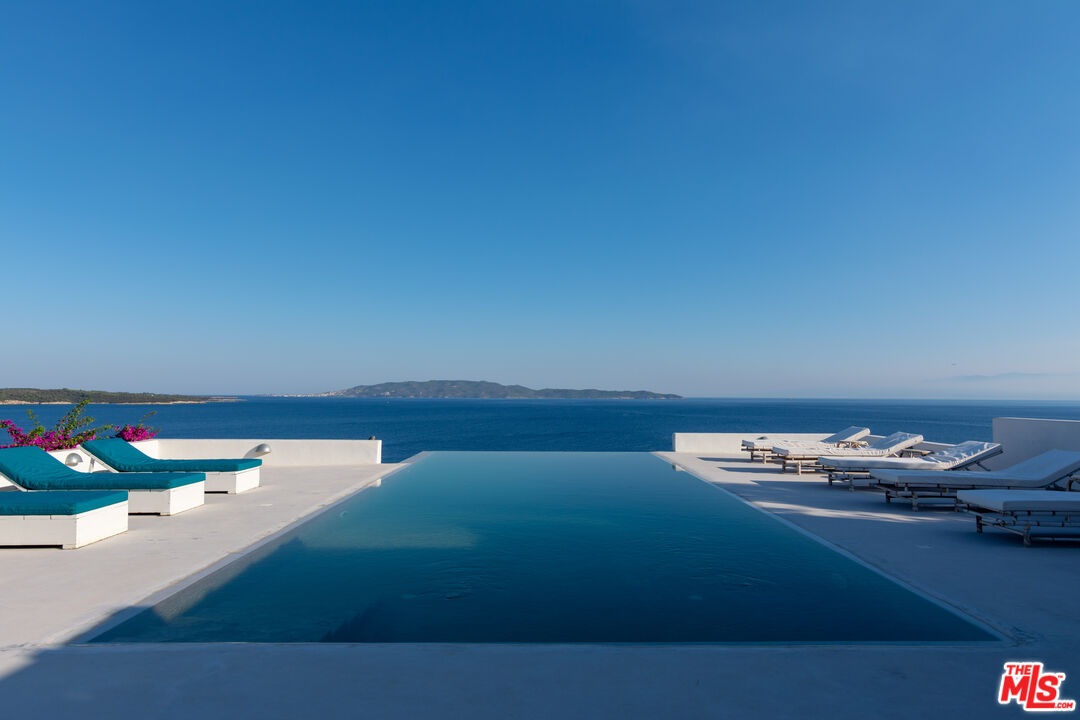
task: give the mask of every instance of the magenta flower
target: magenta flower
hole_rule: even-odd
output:
[[[147,427],[143,422],[155,412],[148,413],[134,425],[126,425],[118,428],[114,426],[88,427],[94,422],[94,418],[82,415],[89,401],[83,401],[73,406],[59,421],[53,429],[47,429],[41,424],[32,410],[27,410],[28,417],[36,424],[30,431],[24,431],[11,420],[0,420],[0,428],[8,433],[12,442],[0,447],[35,446],[48,451],[72,449],[84,442],[95,439],[100,435],[105,436],[113,430],[117,431],[115,436],[130,441],[150,439],[157,435],[159,429]]]

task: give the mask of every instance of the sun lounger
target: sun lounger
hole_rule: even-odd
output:
[[[819,458],[819,463],[828,474],[830,485],[835,481],[846,482],[853,488],[855,481],[870,478],[870,469],[923,470],[959,470],[981,465],[983,461],[1002,452],[1001,444],[979,441],[966,441],[920,457],[857,457],[825,456]]]
[[[151,514],[172,515],[202,505],[204,501],[204,475],[197,473],[112,473],[107,472],[85,473],[76,471],[38,447],[14,447],[0,449],[0,476],[22,489],[35,491],[58,490],[128,490],[128,512],[134,514]]]
[[[874,469],[870,471],[874,481],[874,486],[885,493],[887,502],[895,498],[911,499],[913,509],[918,509],[919,502],[928,499],[948,499],[955,503],[958,490],[989,489],[1042,489],[1061,483],[1072,485],[1072,475],[1080,471],[1080,452],[1054,449],[1043,453],[1005,469],[986,472],[973,472],[886,470]]]
[[[126,531],[128,527],[128,494],[121,491],[65,491],[27,492],[9,490],[0,492],[0,546],[58,546],[66,549],[77,548]]]
[[[1025,545],[1031,545],[1032,530],[1038,536],[1080,538],[1080,492],[1063,492],[1044,490],[1011,490],[983,489],[979,490],[961,490],[957,492],[957,502],[975,513],[977,532],[982,533],[984,526],[991,526],[1021,535]]]
[[[826,445],[835,447],[842,443],[854,442],[870,434],[869,428],[853,426],[817,441],[787,439],[775,436],[764,436],[752,439],[743,439],[741,443],[743,451],[750,452],[750,461],[754,461],[756,455],[760,455],[763,462],[767,461],[772,452],[772,447],[776,445],[795,446],[815,446]]]
[[[199,459],[177,460],[151,458],[125,440],[117,438],[109,438],[84,442],[81,447],[95,460],[107,468],[121,473],[138,472],[194,472],[206,474],[206,492],[240,493],[259,486],[262,461],[258,459]]]
[[[804,466],[817,467],[818,459],[824,456],[867,457],[886,457],[895,455],[923,441],[922,435],[898,432],[885,437],[879,438],[861,447],[829,447],[778,445],[773,447],[773,452],[782,462],[782,472],[786,472],[788,466],[792,465],[796,468],[797,474],[801,474]]]

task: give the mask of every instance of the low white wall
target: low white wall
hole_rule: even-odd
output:
[[[150,457],[168,459],[241,458],[258,457],[266,467],[306,466],[343,466],[381,464],[381,440],[266,439],[262,440],[230,439],[179,439],[157,438],[132,444]],[[80,472],[91,472],[91,456],[79,447],[74,449],[51,451],[50,455],[65,463],[70,455],[74,454],[79,457],[79,462],[69,467]],[[256,456],[253,449],[263,443],[270,445],[272,451],[269,455]],[[11,484],[0,476],[0,488]],[[103,469],[100,463],[94,463],[94,470],[99,471]]]
[[[139,447],[148,455],[164,459],[245,458],[257,458],[262,460],[265,467],[304,466],[344,466],[381,464],[382,440],[269,439],[194,439],[156,438],[156,447]],[[271,451],[268,455],[256,455],[253,450],[262,443],[270,445]]]
[[[79,458],[78,462],[69,466],[73,469],[80,472],[91,472],[91,456],[79,446],[79,447],[72,449],[52,451],[48,454],[67,464],[67,458],[74,453]],[[132,445],[138,448],[143,452],[152,457],[158,457],[157,453],[158,443],[158,439],[151,439],[132,443]],[[93,471],[102,471],[102,466],[95,461]]]
[[[65,463],[67,459],[72,453],[79,457],[79,462],[71,467],[75,470],[82,472],[90,472],[90,456],[80,448],[54,451],[49,452],[50,455]]]
[[[777,438],[779,444],[779,439],[789,439],[813,441],[827,437],[832,433],[762,433],[674,433],[673,438],[673,447],[675,452],[679,452],[705,454],[714,453],[720,454],[741,452],[741,440],[757,438],[767,435]]]
[[[986,463],[988,467],[995,468],[1007,467],[1051,449],[1076,450],[1080,451],[1080,421],[1070,420],[1002,417],[993,419],[993,441],[1002,444],[1003,453]]]

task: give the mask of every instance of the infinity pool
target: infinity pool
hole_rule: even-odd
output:
[[[244,557],[98,635],[92,642],[479,642],[760,643],[961,642],[996,640],[988,631],[728,494],[646,453],[525,453],[435,452]]]

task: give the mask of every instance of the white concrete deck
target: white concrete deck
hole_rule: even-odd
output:
[[[979,646],[886,646],[360,645],[183,645],[58,646],[45,643],[130,603],[243,545],[243,529],[222,524],[243,514],[223,511],[213,523],[191,512],[191,530],[172,540],[152,525],[184,521],[187,517],[138,519],[120,549],[109,551],[109,543],[78,551],[19,551],[0,554],[2,616],[0,634],[9,674],[0,679],[2,706],[11,717],[211,718],[379,717],[543,718],[672,717],[808,718],[1015,717],[1023,713],[1015,706],[999,707],[995,698],[1003,662],[1011,660],[1043,660],[1048,670],[1067,672],[1063,696],[1080,698],[1080,550],[1075,543],[1024,547],[1017,536],[1001,533],[975,534],[973,518],[946,510],[912,511],[905,505],[886,505],[880,495],[828,487],[820,475],[781,475],[773,465],[751,464],[744,456],[708,459],[685,453],[657,453],[672,462],[831,543],[1009,636],[1007,641]],[[369,481],[323,469],[305,475],[308,508],[324,504]],[[221,506],[249,501],[253,511],[273,495],[275,482],[296,486],[303,472],[280,469],[266,475],[268,486],[247,496],[212,498],[207,517]],[[190,548],[220,532],[228,535],[218,549],[193,554]],[[123,589],[105,592],[87,580],[107,571]],[[58,577],[35,580],[28,590],[8,588],[42,572],[39,557],[50,563],[47,573]],[[283,511],[265,524],[263,535],[304,513]],[[129,564],[141,553],[153,553],[170,568]],[[63,618],[51,621],[49,607],[59,607]],[[74,584],[67,575],[83,562]]]
[[[315,468],[273,467],[263,469],[263,486],[238,495],[206,494],[206,505],[173,517],[130,515],[128,532],[76,550],[45,548],[0,548],[0,674],[26,659],[26,650],[63,643],[107,617],[231,556],[402,467],[399,463],[361,466],[331,466]]]

